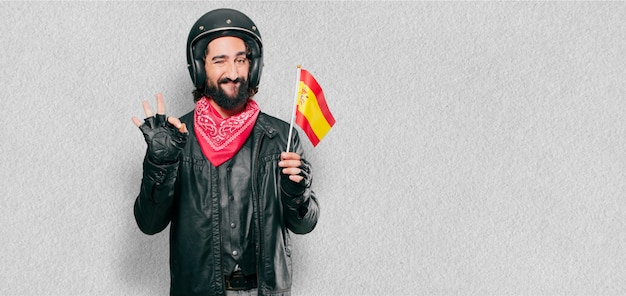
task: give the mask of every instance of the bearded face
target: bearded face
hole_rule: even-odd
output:
[[[205,61],[205,69],[207,77],[207,82],[205,90],[205,94],[209,97],[220,107],[226,110],[235,111],[239,108],[243,107],[249,98],[248,83],[247,79],[250,65],[247,55],[247,49],[243,40],[239,38],[230,36],[226,36],[217,38],[208,43]]]
[[[227,110],[234,110],[246,103],[248,98],[248,81],[243,77],[239,77],[233,81],[228,78],[221,78],[216,84],[209,78],[207,82],[206,95],[210,96],[216,103],[220,107]],[[227,93],[233,94],[229,96]]]

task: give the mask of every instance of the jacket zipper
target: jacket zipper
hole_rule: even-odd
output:
[[[264,131],[260,136],[257,143],[256,152],[253,156],[253,160],[252,189],[253,201],[255,202],[257,210],[256,209],[257,220],[256,218],[257,230],[257,248],[258,248],[256,261],[257,277],[257,282],[259,295],[263,295],[263,287],[260,282],[261,276],[261,270],[260,265],[263,264],[262,257],[262,237],[261,233],[262,225],[262,218],[260,204],[260,200],[257,188],[258,184],[258,180],[259,158],[261,150],[262,144],[265,135]]]

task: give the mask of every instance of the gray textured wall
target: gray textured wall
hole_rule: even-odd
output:
[[[295,295],[563,295],[582,294],[613,295],[626,294],[625,129],[626,3],[363,2],[258,2],[121,2],[1,3],[0,8],[0,196],[1,202],[0,295],[166,295],[169,283],[167,231],[151,237],[138,232],[131,209],[139,187],[145,143],[129,118],[142,115],[141,102],[163,91],[168,114],[180,116],[193,108],[184,48],[191,24],[206,11],[225,6],[240,9],[257,22],[265,42],[265,66],[258,101],[264,111],[286,120],[290,118],[295,68],[299,64],[314,73],[338,122],[318,147],[305,146],[315,168],[314,187],[320,198],[323,213],[317,229],[308,236],[294,236],[296,272],[293,290]]]

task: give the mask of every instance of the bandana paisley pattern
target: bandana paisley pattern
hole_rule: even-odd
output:
[[[240,113],[227,118],[222,118],[205,96],[196,103],[194,114],[194,131],[203,153],[214,166],[218,166],[230,159],[239,151],[252,131],[260,110],[258,105],[253,99],[248,99],[245,109]]]

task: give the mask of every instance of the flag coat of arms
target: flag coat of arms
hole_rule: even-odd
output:
[[[321,87],[312,75],[304,69],[300,69],[300,77],[297,88],[297,98],[295,114],[295,121],[303,130],[313,145],[315,147],[330,130],[336,122],[328,107]]]

